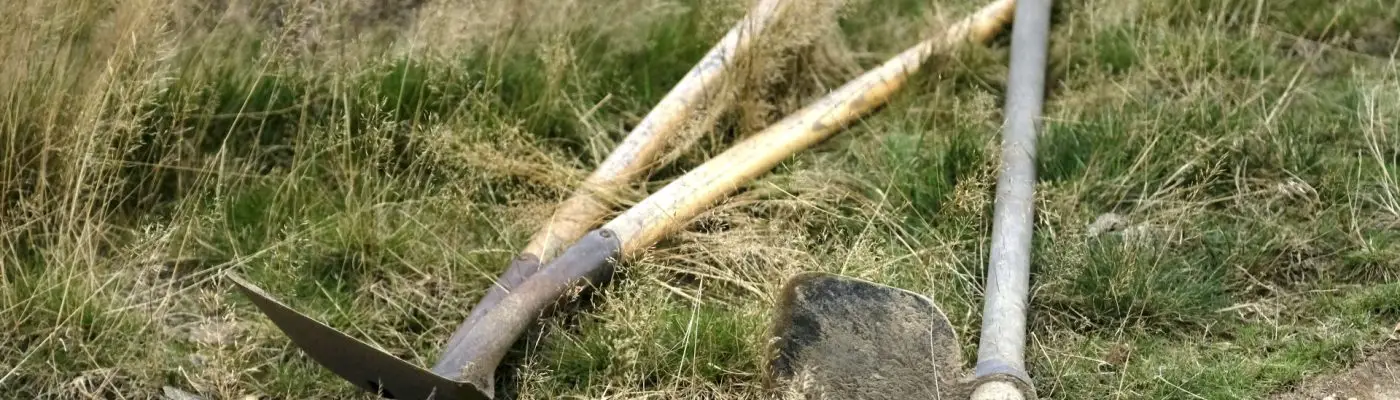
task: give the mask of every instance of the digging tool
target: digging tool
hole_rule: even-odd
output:
[[[922,294],[854,278],[815,272],[798,274],[784,284],[771,329],[769,384],[813,398],[903,399],[908,398],[970,398],[977,400],[1036,398],[1033,383],[1025,368],[1023,356],[1033,218],[1034,162],[1037,121],[1042,108],[1051,0],[1021,0],[1015,9],[1003,138],[1002,169],[998,184],[979,353],[971,379],[965,378],[959,341],[947,317],[933,301]]]
[[[732,72],[736,63],[750,52],[756,39],[767,30],[790,2],[779,0],[761,0],[746,17],[734,26],[638,124],[569,197],[558,206],[544,227],[536,232],[521,252],[510,264],[497,283],[489,289],[449,340],[450,349],[486,311],[492,308],[511,290],[537,271],[540,266],[589,231],[612,208],[606,200],[653,168],[661,151],[702,103],[712,100]]]
[[[292,310],[243,279],[228,275],[274,323],[311,357],[359,387],[389,398],[490,399],[493,394],[493,373],[509,349],[528,326],[570,295],[607,282],[616,264],[635,255],[677,229],[728,194],[767,171],[786,158],[821,141],[887,101],[932,54],[968,39],[985,41],[1009,19],[1010,1],[1002,0],[955,27],[942,39],[923,42],[859,77],[693,169],[597,229],[593,229],[485,311],[455,343],[432,371],[415,366]]]
[[[570,196],[558,205],[544,226],[539,229],[493,285],[488,290],[450,337],[442,356],[432,371],[442,375],[453,375],[463,361],[460,349],[469,330],[479,326],[478,321],[516,287],[538,271],[540,266],[593,228],[611,209],[608,199],[655,167],[661,152],[702,104],[711,100],[721,91],[720,86],[730,78],[738,62],[752,52],[756,39],[772,26],[791,2],[783,0],[759,0],[752,10],[725,35],[657,104],[628,134]],[[325,365],[366,390],[379,390],[365,383],[371,379],[363,376],[360,356],[318,348],[305,348]],[[303,334],[312,340],[319,331],[313,329]],[[309,321],[300,321],[283,329],[305,325]]]
[[[1033,383],[1026,370],[1024,356],[1034,218],[1034,191],[1036,179],[1036,145],[1044,99],[1052,0],[1026,0],[1017,10],[1017,25],[1013,28],[1003,137],[1002,164],[994,213],[992,237],[978,356],[974,377],[979,381],[972,394],[973,400],[1036,398]]]

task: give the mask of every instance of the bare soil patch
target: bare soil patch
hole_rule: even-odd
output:
[[[1320,399],[1351,400],[1383,400],[1400,399],[1400,342],[1392,342],[1366,360],[1346,371],[1314,377],[1292,391],[1273,396],[1273,400],[1316,400]]]

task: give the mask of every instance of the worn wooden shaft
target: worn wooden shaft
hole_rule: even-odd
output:
[[[1012,16],[1014,0],[1002,0],[987,6],[952,27],[942,35],[922,42],[834,91],[826,96],[743,141],[661,189],[603,227],[618,234],[624,258],[653,244],[663,236],[681,228],[684,224],[724,196],[769,170],[786,158],[819,142],[888,100],[932,54],[966,42],[986,42],[997,33]]]
[[[667,144],[680,132],[684,125],[704,103],[712,100],[732,73],[737,61],[750,53],[756,40],[779,17],[783,7],[791,2],[783,0],[760,0],[753,10],[730,30],[663,98],[579,186],[575,191],[556,208],[551,216],[474,307],[467,318],[449,338],[444,355],[434,368],[445,370],[460,368],[463,357],[450,355],[460,353],[468,332],[478,326],[487,312],[497,307],[508,294],[537,272],[540,266],[596,226],[611,208],[611,199],[631,182],[652,168]]]
[[[781,0],[761,0],[747,17],[733,27],[639,123],[569,198],[558,207],[544,229],[540,230],[524,248],[524,252],[535,255],[546,261],[590,230],[596,228],[612,205],[611,199],[630,182],[652,168],[668,142],[680,132],[683,126],[705,102],[712,100],[719,90],[720,85],[734,69],[735,62],[750,52],[755,42],[779,15],[782,7],[788,3]]]
[[[731,72],[737,60],[751,52],[755,39],[767,29],[779,15],[785,0],[761,0],[753,10],[724,36],[641,121],[571,195],[557,206],[552,215],[537,232],[472,310],[465,322],[454,332],[453,339],[458,338],[478,322],[481,316],[523,281],[533,275],[540,266],[597,225],[611,208],[611,199],[631,182],[653,167],[666,144],[680,132],[684,124],[704,102],[711,101]]]
[[[655,242],[660,236],[678,229],[688,220],[743,183],[772,168],[777,162],[819,141],[890,98],[923,63],[931,55],[967,41],[986,42],[1009,20],[1013,1],[1000,0],[951,28],[944,35],[923,42],[789,117],[692,170],[607,224],[581,239],[522,283],[519,288],[482,316],[479,325],[456,341],[433,372],[476,384],[478,388],[489,389],[492,373],[516,340],[537,318],[547,313],[569,294],[609,280],[616,262]]]
[[[492,392],[494,371],[514,343],[534,321],[544,314],[550,313],[555,305],[569,299],[565,292],[572,288],[579,290],[610,279],[620,245],[613,234],[604,230],[596,230],[578,241],[543,269],[521,284],[519,288],[482,316],[480,325],[468,331],[447,351],[433,368],[434,373],[457,380],[468,382],[485,392]]]

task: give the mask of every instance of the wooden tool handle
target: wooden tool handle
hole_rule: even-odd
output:
[[[610,232],[600,230],[584,236],[542,270],[521,284],[519,288],[482,316],[479,324],[449,344],[442,357],[433,368],[434,373],[470,383],[486,392],[491,393],[495,370],[510,348],[529,326],[542,315],[551,313],[554,306],[571,299],[564,294],[571,288],[581,289],[606,280],[611,276],[620,244]]]
[[[540,230],[525,247],[524,253],[537,255],[544,263],[597,225],[610,208],[610,201],[626,184],[651,168],[666,145],[681,129],[701,103],[712,100],[717,91],[717,87],[733,69],[734,61],[747,53],[753,47],[754,39],[770,26],[786,3],[781,0],[761,0],[743,21],[735,25],[643,119],[568,199],[558,207],[544,229]]]
[[[624,258],[653,244],[661,237],[677,229],[722,197],[775,166],[783,159],[822,140],[886,101],[907,82],[908,77],[919,69],[931,54],[948,50],[967,41],[984,43],[1000,31],[1011,18],[1015,7],[1015,0],[999,0],[956,24],[940,36],[920,43],[815,102],[738,144],[672,182],[603,227],[616,233],[621,241]]]
[[[535,273],[539,267],[596,226],[610,209],[611,199],[631,181],[652,167],[668,141],[677,134],[701,103],[711,100],[732,69],[736,60],[750,52],[756,37],[772,24],[786,2],[782,0],[762,0],[744,19],[735,25],[644,118],[577,189],[557,207],[551,216],[473,309],[467,319],[452,336],[459,337],[476,324],[485,312],[499,303],[504,296]]]
[[[743,182],[770,168],[783,158],[811,145],[888,99],[922,63],[931,54],[970,39],[980,42],[988,40],[1009,18],[1012,0],[1001,0],[956,25],[939,38],[928,40],[842,87],[833,93],[694,169],[591,234],[582,238],[564,253],[521,284],[519,288],[482,316],[477,326],[450,340],[443,358],[433,369],[436,373],[457,377],[483,388],[490,388],[491,374],[510,347],[534,320],[545,313],[571,290],[578,290],[609,280],[616,260],[653,243],[662,235],[673,230]]]
[[[753,10],[732,28],[643,119],[569,197],[558,206],[550,218],[473,308],[468,317],[454,332],[448,342],[446,354],[455,354],[469,331],[475,329],[487,312],[497,307],[506,296],[535,274],[541,265],[578,240],[597,225],[610,209],[611,199],[630,182],[652,167],[661,152],[701,104],[711,100],[731,73],[737,60],[751,52],[756,38],[772,25],[788,1],[782,0],[760,0]],[[456,368],[454,356],[439,361],[438,368]]]

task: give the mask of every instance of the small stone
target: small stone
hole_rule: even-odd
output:
[[[1311,185],[1304,181],[1294,178],[1277,184],[1276,190],[1281,194],[1290,197],[1303,197],[1315,192]]]
[[[1117,232],[1127,226],[1128,222],[1126,218],[1115,213],[1105,213],[1096,218],[1094,222],[1089,225],[1087,234],[1091,237],[1097,237],[1106,233]]]
[[[163,389],[165,400],[203,400],[201,397],[171,386],[164,386]]]

